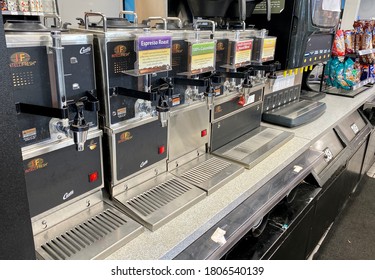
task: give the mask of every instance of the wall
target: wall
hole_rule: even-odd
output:
[[[361,0],[361,3],[359,8],[358,17],[361,19],[366,19],[375,18],[375,1],[373,0]]]
[[[341,29],[345,30],[354,28],[353,27],[353,23],[357,18],[358,13],[361,2],[361,0],[347,0],[345,2],[345,6],[342,19],[341,28]],[[374,0],[369,0],[372,1]]]
[[[76,26],[77,22],[76,17],[84,18],[84,12],[92,11],[95,12],[100,12],[104,13],[108,17],[118,17],[119,11],[123,10],[123,0],[110,0],[100,1],[96,0],[92,1],[92,0],[87,1],[67,0],[58,0],[59,13],[62,18],[63,22],[69,22]]]
[[[139,20],[140,22],[145,19],[151,16],[156,16],[167,17],[167,0],[135,0],[135,9],[138,15]]]

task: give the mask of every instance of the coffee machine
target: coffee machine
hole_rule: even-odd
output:
[[[307,94],[304,100],[300,100],[301,94],[301,86],[303,83],[303,72],[312,69],[313,65],[325,62],[330,59],[331,53],[331,48],[335,29],[339,22],[341,9],[341,0],[330,1],[314,0],[303,1],[299,0],[289,1],[272,0],[272,20],[268,21],[264,19],[265,9],[264,4],[258,5],[254,11],[253,16],[247,21],[255,23],[258,28],[267,28],[271,34],[278,37],[278,41],[276,50],[275,57],[281,64],[283,71],[277,73],[277,78],[274,86],[265,92],[265,101],[264,106],[263,121],[279,125],[290,127],[294,127],[314,120],[320,116],[325,112],[326,106],[323,102],[312,101],[313,97]]]
[[[19,20],[17,16],[29,15],[19,10],[13,18],[14,11],[3,11],[9,18],[4,26],[6,35],[9,69],[12,79],[10,83],[13,87],[19,139],[22,150],[23,163],[36,253],[38,259],[90,259],[103,258],[142,232],[141,226],[114,207],[110,201],[105,198],[102,191],[104,187],[102,148],[102,132],[98,126],[98,117],[99,103],[96,89],[93,50],[93,37],[87,34],[70,32],[63,26],[59,26],[61,21],[56,12],[53,16],[58,24],[53,27],[46,26],[39,20]],[[43,11],[39,11],[38,15],[47,18]]]
[[[219,82],[221,88],[217,92],[210,110],[210,141],[208,147],[211,154],[236,163],[247,168],[251,168],[293,137],[293,133],[286,132],[261,126],[262,109],[264,89],[273,83],[273,74],[277,68],[277,64],[264,65],[273,61],[276,42],[276,37],[268,36],[267,30],[260,30],[248,27],[244,21],[254,9],[257,1],[200,1],[191,0],[187,1],[179,1],[179,5],[173,5],[168,8],[171,15],[191,15],[186,21],[201,22],[200,16],[207,19],[217,28],[213,31],[216,41],[216,51],[215,76],[221,78]],[[208,24],[202,25],[201,29],[208,29]]]
[[[150,17],[143,23],[138,23],[136,13],[127,11],[121,11],[118,18],[107,18],[104,14],[90,12],[86,13],[79,30],[83,29],[85,33],[93,34],[94,38],[98,91],[98,95],[103,106],[100,112],[100,124],[104,131],[104,158],[106,165],[106,184],[112,200],[125,212],[150,230],[154,231],[172,219],[180,213],[205,197],[205,193],[193,185],[186,182],[167,172],[167,162],[170,145],[169,135],[170,125],[170,112],[174,107],[183,106],[184,97],[174,93],[173,86],[168,79],[168,73],[171,69],[172,35],[167,30],[167,20],[160,17]],[[127,21],[122,15],[129,13],[136,16],[134,22]],[[161,30],[156,30],[150,27],[154,22],[161,23]]]

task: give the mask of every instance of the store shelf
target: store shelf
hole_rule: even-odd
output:
[[[5,15],[23,16],[55,16],[58,14],[54,13],[36,12],[29,12],[11,11],[2,11],[2,14]]]
[[[322,91],[328,94],[329,94],[353,98],[359,94],[365,91],[371,87],[374,83],[374,79],[373,78],[369,78],[365,80],[364,80],[357,84],[353,86],[351,90],[347,90],[339,88],[331,87],[324,87]]]
[[[363,55],[367,55],[373,53],[375,53],[375,49],[368,49],[364,50],[361,50],[356,53],[361,56]]]

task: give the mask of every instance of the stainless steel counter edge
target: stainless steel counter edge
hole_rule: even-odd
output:
[[[375,95],[375,88],[372,88],[354,98],[348,98],[330,95],[321,100],[327,104],[327,112],[318,119],[311,123],[292,129],[278,127],[271,125],[265,125],[272,127],[295,133],[295,137],[253,168],[245,172],[224,186],[165,225],[154,232],[146,231],[117,251],[110,255],[107,259],[117,260],[122,259],[142,260],[161,259],[172,259],[176,256],[224,217],[295,159],[305,151],[320,137],[328,130],[333,128],[341,119],[349,115],[367,101],[373,99]]]

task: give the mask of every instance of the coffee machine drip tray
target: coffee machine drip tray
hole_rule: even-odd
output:
[[[167,173],[163,173],[139,185],[121,193],[115,196],[114,199],[118,206],[126,212],[130,216],[150,230],[154,231],[162,226],[196,203],[203,199],[207,195],[202,190],[172,175]]]
[[[253,167],[272,153],[288,141],[294,137],[294,133],[282,131],[277,129],[269,128],[260,126],[252,131],[240,137],[226,145],[212,152],[215,155],[235,162],[242,165],[246,168],[249,169]]]
[[[91,203],[96,205],[92,205],[85,210],[61,222],[54,226],[47,227],[49,219],[43,220],[40,224],[44,223],[47,229],[39,233],[34,236],[37,259],[54,260],[74,260],[97,259],[103,259],[111,254],[139,235],[144,231],[143,227],[125,215],[110,204],[104,201],[95,202],[95,198],[90,197],[76,203],[87,205]]]
[[[287,127],[295,127],[307,123],[311,122],[319,117],[325,112],[326,108],[326,104],[322,102],[311,101],[307,100],[303,100],[301,101],[297,101],[290,103],[269,111],[263,113],[262,118],[263,121],[269,123]]]
[[[170,172],[181,179],[194,185],[207,192],[207,195],[209,195],[239,175],[244,171],[244,168],[240,166],[229,161],[224,160],[218,157],[209,154],[205,154],[189,162],[178,167]]]

